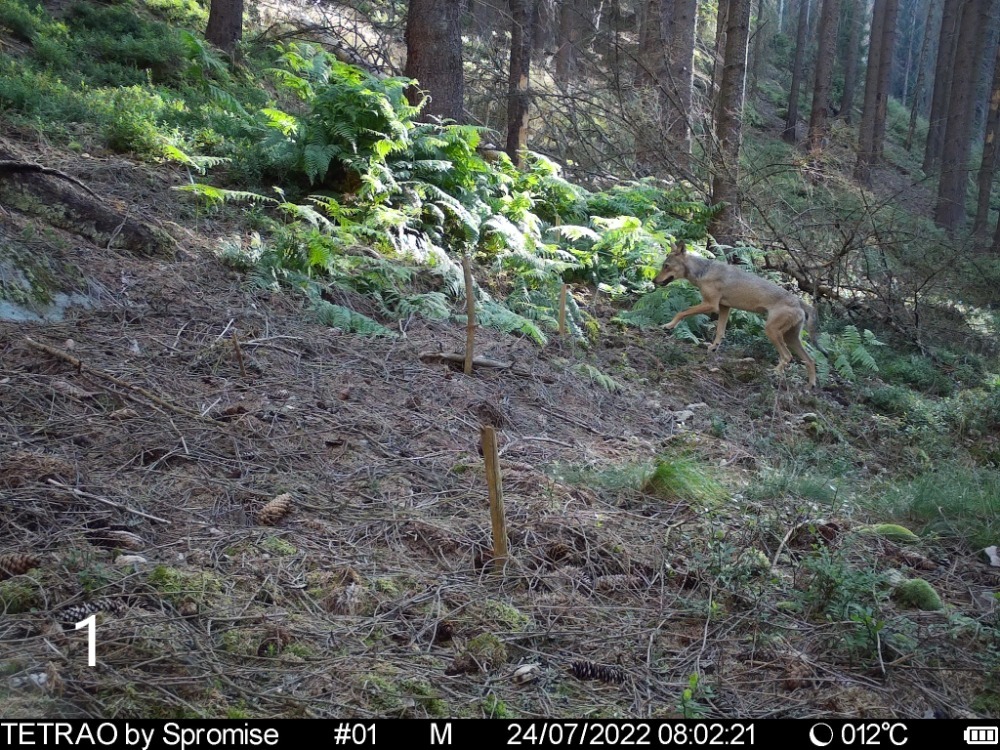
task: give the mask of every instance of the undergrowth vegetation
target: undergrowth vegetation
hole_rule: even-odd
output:
[[[463,259],[473,264],[478,323],[544,346],[558,328],[562,291],[573,352],[599,355],[602,337],[625,341],[618,363],[574,361],[567,369],[610,400],[650,381],[628,362],[628,345],[666,337],[660,327],[701,298],[688,282],[652,289],[657,266],[673,240],[705,241],[714,210],[691,184],[650,178],[580,184],[552,157],[526,152],[521,168],[488,144],[494,134],[482,127],[421,119],[422,104],[408,101],[409,78],[373,76],[304,41],[257,46],[233,67],[194,32],[204,24],[204,10],[194,0],[155,0],[107,5],[72,3],[57,17],[24,0],[0,0],[0,32],[17,42],[0,48],[0,109],[17,127],[40,130],[78,152],[113,152],[184,167],[189,179],[179,190],[203,218],[240,218],[240,232],[215,239],[219,257],[258,286],[295,292],[321,323],[346,333],[392,338],[405,332],[412,319],[465,323]],[[1000,382],[988,335],[995,314],[985,306],[952,331],[955,277],[969,271],[963,260],[934,276],[935,291],[920,312],[934,323],[908,341],[865,306],[874,299],[906,311],[908,278],[941,264],[935,253],[948,242],[928,221],[839,179],[836,149],[824,155],[823,170],[778,139],[751,138],[746,157],[769,188],[754,192],[753,219],[794,240],[802,266],[816,265],[838,250],[849,319],[824,303],[817,366],[828,395],[790,395],[755,368],[722,372],[727,392],[718,392],[703,445],[606,467],[549,466],[549,474],[642,509],[673,503],[715,523],[738,505],[746,514],[738,543],[721,530],[699,543],[693,565],[725,596],[691,608],[709,620],[780,593],[788,610],[828,629],[839,658],[877,665],[887,642],[900,653],[913,651],[912,622],[890,616],[890,577],[847,540],[838,550],[812,539],[794,554],[791,590],[770,571],[792,538],[790,519],[886,517],[912,524],[927,545],[947,543],[971,551],[996,543],[1000,528]],[[711,318],[699,314],[678,324],[655,377],[668,395],[698,355],[684,353],[711,335]],[[775,357],[760,315],[733,310],[724,349],[765,360]],[[704,716],[712,689],[693,674],[678,707],[684,716]],[[770,269],[768,253],[754,247],[713,247],[722,260]],[[0,591],[0,601],[11,613],[34,607],[34,593],[9,584]],[[993,265],[987,264],[968,304],[988,302]],[[108,571],[88,565],[80,580],[88,591],[107,584]],[[764,80],[760,88],[766,104],[781,105],[784,89]],[[388,707],[402,701],[399,689],[369,686]],[[271,556],[291,556],[297,549],[276,538],[264,545]],[[890,128],[898,137],[905,112],[890,112]],[[506,716],[504,703],[493,701],[485,712]],[[833,145],[851,137],[838,123]],[[527,626],[508,616],[507,631]],[[732,453],[751,468],[734,470]]]

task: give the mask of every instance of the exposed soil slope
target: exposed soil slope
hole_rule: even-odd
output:
[[[169,228],[181,247],[176,260],[126,256],[42,225],[26,240],[29,218],[0,212],[5,238],[30,243],[94,302],[56,322],[0,322],[0,548],[10,569],[0,588],[7,615],[0,619],[0,698],[4,715],[189,716],[677,716],[918,716],[931,709],[966,712],[979,634],[950,620],[959,614],[980,617],[994,581],[975,560],[909,553],[891,541],[853,540],[859,565],[893,566],[927,577],[947,596],[952,613],[908,613],[927,657],[903,658],[884,642],[880,652],[848,656],[837,627],[785,606],[807,582],[795,565],[814,545],[846,545],[851,522],[793,502],[763,507],[739,495],[744,477],[760,467],[754,440],[765,435],[780,445],[844,435],[858,442],[857,472],[877,470],[876,447],[865,452],[864,425],[845,423],[841,392],[805,395],[799,368],[782,384],[769,374],[773,351],[756,362],[731,351],[713,359],[658,332],[643,335],[606,326],[596,352],[533,344],[481,330],[479,353],[517,361],[520,373],[482,370],[473,377],[418,357],[427,350],[462,351],[462,327],[410,321],[395,340],[348,336],[314,323],[298,299],[255,287],[219,263],[206,248],[226,228],[199,223],[167,188],[174,178],[117,160],[114,171],[64,159],[58,164],[104,195],[125,194],[147,220]],[[692,454],[717,473],[727,490],[721,502],[643,492],[635,476],[662,454]],[[482,423],[498,427],[512,559],[502,572],[489,565],[490,525],[479,438]],[[586,359],[620,380],[623,389],[611,394],[571,367]],[[72,624],[97,611],[97,668],[86,667],[86,639]],[[702,676],[691,703],[678,707],[691,674]],[[33,343],[77,357],[82,367]],[[514,670],[536,664],[523,681]]]

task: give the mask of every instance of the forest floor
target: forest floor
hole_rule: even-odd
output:
[[[241,227],[201,218],[170,188],[182,175],[113,158],[81,157],[30,144],[38,161],[74,174],[112,205],[128,206],[178,240],[175,258],[141,258],[100,247],[11,211],[0,212],[0,253],[34,254],[53,288],[87,297],[58,320],[0,321],[0,574],[0,712],[6,717],[380,716],[611,717],[906,717],[976,715],[994,688],[981,657],[994,644],[996,571],[971,552],[926,541],[910,545],[863,531],[864,513],[845,496],[825,506],[790,492],[762,493],[773,455],[803,450],[828,451],[872,481],[893,468],[893,447],[880,441],[847,386],[807,392],[799,365],[778,380],[767,343],[710,354],[656,332],[624,330],[609,321],[615,310],[575,290],[604,325],[590,350],[555,340],[544,348],[487,330],[477,332],[477,354],[515,362],[511,370],[479,370],[472,376],[420,354],[463,351],[463,327],[410,319],[395,338],[361,338],[318,324],[296,297],[257,286],[221,263],[210,248]],[[506,566],[495,565],[480,436],[483,424],[497,428],[511,553]],[[882,596],[865,607],[875,575],[925,578],[946,601],[939,611],[919,611]],[[73,625],[96,612],[97,667],[87,667],[87,637]],[[578,364],[588,363],[615,379],[616,389],[592,380]],[[29,145],[4,138],[0,146],[24,153]]]

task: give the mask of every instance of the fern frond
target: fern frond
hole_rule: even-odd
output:
[[[578,363],[571,368],[579,374],[588,378],[602,388],[610,393],[618,392],[623,390],[623,385],[611,377],[603,373],[599,369],[588,363]]]
[[[333,304],[321,299],[313,298],[314,310],[320,322],[331,327],[339,328],[345,332],[373,336],[396,336],[394,332],[370,318],[345,307]]]
[[[547,338],[540,328],[531,320],[510,310],[496,302],[489,300],[481,301],[478,315],[479,323],[484,326],[493,328],[504,333],[520,333],[526,336],[540,346],[546,344]],[[464,321],[465,316],[458,316],[459,321]]]

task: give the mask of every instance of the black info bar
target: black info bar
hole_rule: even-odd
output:
[[[401,746],[408,748],[457,747],[485,750],[502,747],[725,747],[840,748],[844,747],[929,748],[998,745],[998,727],[993,721],[911,720],[817,720],[795,719],[729,720],[637,720],[387,719],[345,720],[105,720],[0,720],[0,747],[112,748],[116,750],[233,750],[240,748],[299,750],[307,748]]]

